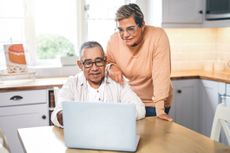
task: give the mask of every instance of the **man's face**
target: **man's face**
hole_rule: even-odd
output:
[[[138,27],[138,26],[135,22],[134,18],[132,17],[128,17],[130,18],[123,19],[119,21],[117,21],[117,28],[119,32],[121,37],[127,46],[132,47],[138,45],[142,40],[143,39],[142,32],[144,29],[144,25],[141,26],[143,27]]]
[[[97,47],[93,47],[95,48],[87,48],[83,50],[83,54],[81,58],[82,63],[81,61],[80,67],[83,71],[86,79],[92,87],[96,88],[99,87],[105,75],[105,67],[106,61],[104,57],[103,57],[101,52],[99,48]]]

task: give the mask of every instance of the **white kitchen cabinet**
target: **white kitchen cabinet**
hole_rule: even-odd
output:
[[[225,94],[222,94],[223,98],[222,96],[221,102],[226,103],[227,106],[230,107],[230,84],[225,84]],[[223,129],[222,129],[220,137],[220,142],[224,144],[229,145],[226,137],[223,131]],[[228,124],[229,126],[230,128],[230,124]]]
[[[173,91],[174,93],[173,104],[170,111],[170,115],[173,117],[174,121],[186,127],[196,131],[199,131],[199,90],[198,85],[200,80],[198,79],[183,79],[179,80],[173,80]]]
[[[174,94],[173,103],[169,114],[173,117],[174,121],[182,125],[198,132],[209,137],[210,137],[212,126],[214,115],[216,110],[217,104],[221,102],[226,102],[230,106],[230,97],[227,97],[222,100],[220,99],[220,95],[230,95],[230,85],[223,82],[212,81],[208,80],[196,79],[182,79],[178,80],[173,80]],[[227,141],[223,133],[221,133],[220,140],[221,143],[227,144]]]
[[[209,27],[207,28],[214,27],[229,27],[230,25],[230,20],[206,20],[206,0],[163,0],[162,3],[162,21],[161,25],[166,28],[183,28],[204,27]],[[151,9],[154,14],[158,14],[160,13],[156,12],[150,7],[150,11]]]
[[[181,25],[185,24],[186,25],[190,24],[191,26],[192,24],[200,26],[203,22],[204,14],[203,16],[204,8],[203,0],[163,0],[163,6],[162,4],[163,9],[162,14],[162,25],[165,26],[169,26],[174,24],[177,25]]]
[[[46,90],[30,90],[32,91],[27,90],[27,91],[5,92],[0,93],[0,100],[1,98],[0,107],[0,128],[2,129],[6,136],[8,140],[9,146],[12,153],[22,153],[24,152],[21,144],[18,137],[17,130],[18,128],[22,128],[38,126],[47,126],[49,121],[48,116],[48,91]]]
[[[216,108],[219,101],[219,94],[224,94],[225,90],[225,83],[207,80],[201,80],[200,89],[200,111],[200,132],[205,135],[209,137],[210,137],[213,120]]]

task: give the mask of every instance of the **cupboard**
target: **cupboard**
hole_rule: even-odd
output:
[[[45,126],[49,125],[48,106],[48,91],[46,90],[21,90],[23,91],[1,92],[0,95],[1,99],[0,108],[0,127],[3,131],[7,138],[11,152],[14,153],[24,153],[22,146],[18,137],[17,130],[19,128],[23,128],[39,126]]]

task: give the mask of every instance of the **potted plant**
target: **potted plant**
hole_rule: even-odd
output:
[[[65,56],[61,56],[60,58],[62,66],[69,66],[77,64],[76,63],[76,61],[78,57],[72,53],[68,52],[67,52]]]
[[[75,65],[76,62],[75,62],[78,57],[76,55],[75,57],[75,52],[73,43],[67,38],[63,36],[47,34],[48,35],[40,35],[38,38],[38,55],[40,59],[47,59],[60,58],[61,63],[64,67],[65,66]]]

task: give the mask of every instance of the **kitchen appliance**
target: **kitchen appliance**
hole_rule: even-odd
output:
[[[223,20],[230,19],[230,0],[206,0],[206,20]]]

